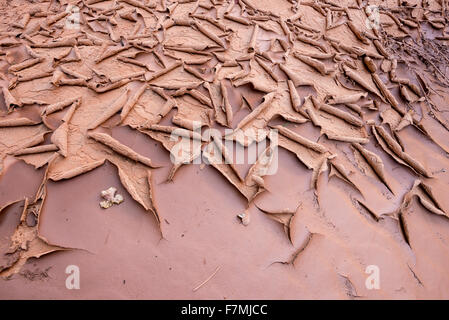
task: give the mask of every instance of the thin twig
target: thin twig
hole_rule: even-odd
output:
[[[212,274],[204,281],[196,287],[193,290],[193,292],[197,291],[199,289],[215,276],[215,274],[219,271],[221,267],[219,265]]]

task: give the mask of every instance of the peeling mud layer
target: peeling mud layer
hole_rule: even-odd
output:
[[[449,154],[449,57],[448,0],[375,1],[215,0],[0,0],[0,298],[5,299],[304,299],[449,299]],[[245,154],[263,140],[267,142],[252,161],[235,162],[233,149],[241,148]],[[80,289],[65,284],[75,265],[79,271]],[[180,140],[200,147],[182,153],[182,162],[177,162]],[[227,161],[220,163],[194,160],[212,160],[214,154]]]

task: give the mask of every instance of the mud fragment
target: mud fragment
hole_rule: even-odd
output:
[[[141,163],[150,167],[155,167],[152,163],[151,159],[145,157],[137,153],[130,148],[122,144],[107,134],[91,132],[92,133],[88,133],[88,137],[98,142],[107,146],[116,152],[121,155],[137,162],[141,162]]]

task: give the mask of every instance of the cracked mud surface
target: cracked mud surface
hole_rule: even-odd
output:
[[[42,298],[193,299],[296,299],[309,298],[364,299],[449,299],[449,211],[448,186],[449,144],[448,1],[403,1],[135,0],[52,0],[48,1],[0,0],[0,299]],[[273,135],[252,163],[195,164],[195,159],[211,159],[210,146],[226,160],[234,157],[227,142],[244,147],[245,153],[274,130],[278,132],[276,149]],[[170,133],[200,148],[181,155],[188,163],[172,163],[178,141]],[[65,284],[69,264],[80,268],[81,290],[68,290]],[[379,266],[380,288],[372,291],[365,286],[367,266]],[[101,191],[114,187],[124,202],[101,208]],[[79,24],[73,20],[73,6],[79,9]],[[273,175],[268,169],[275,161],[278,167]],[[199,122],[201,131],[193,131]]]

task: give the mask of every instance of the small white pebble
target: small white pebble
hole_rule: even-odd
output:
[[[113,199],[112,202],[115,204],[119,204],[123,202],[124,200],[123,196],[121,194],[117,194]]]
[[[103,201],[100,202],[100,207],[104,209],[110,208],[113,204],[111,201],[107,200]]]
[[[100,207],[104,208],[105,209],[110,208],[113,204],[117,204],[117,205],[123,202],[124,200],[123,196],[120,194],[116,194],[117,190],[116,188],[112,187],[111,187],[106,190],[101,191],[101,197],[106,200],[100,202]]]
[[[106,200],[112,201],[117,190],[113,187],[110,187],[109,189],[102,191],[101,192],[101,196]]]
[[[250,218],[249,214],[245,212],[246,213],[243,213],[236,216],[239,218],[240,218],[241,222],[244,226],[247,226],[250,222]]]

